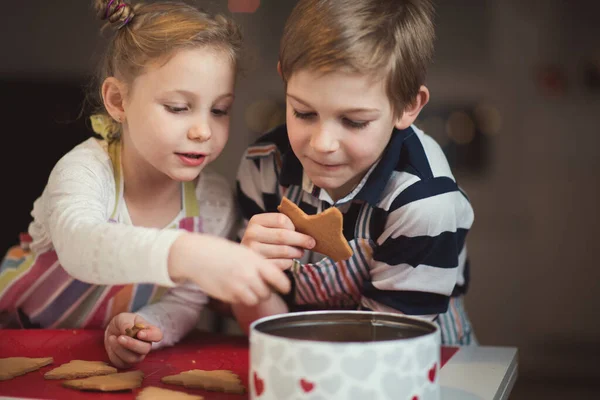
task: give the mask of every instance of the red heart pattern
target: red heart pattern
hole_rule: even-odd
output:
[[[435,382],[436,375],[437,369],[437,364],[433,364],[435,365],[430,369],[428,373],[428,377],[431,383]]]
[[[253,375],[255,392],[257,397],[261,396],[264,391],[264,380],[260,378],[256,372],[255,371]]]
[[[301,379],[300,381],[300,385],[305,393],[309,393],[310,392],[314,389],[315,385],[315,384],[304,379]]]

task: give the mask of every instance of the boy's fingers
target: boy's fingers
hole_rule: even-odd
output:
[[[158,342],[162,340],[163,336],[162,332],[158,327],[151,325],[137,333],[137,338],[148,342]]]
[[[260,213],[262,214],[257,214],[251,218],[250,223],[259,225],[264,227],[271,228],[282,228],[288,230],[293,230],[295,229],[291,219],[285,215],[280,213]]]

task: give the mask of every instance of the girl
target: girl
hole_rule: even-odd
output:
[[[99,17],[115,28],[99,77],[102,112],[92,117],[92,128],[106,140],[88,139],[61,158],[52,171],[44,191],[34,204],[29,232],[31,238],[30,251],[12,250],[0,269],[0,311],[4,313],[4,325],[51,328],[91,328],[106,327],[105,344],[110,360],[119,368],[141,361],[153,346],[174,344],[193,328],[208,295],[226,302],[254,305],[270,296],[270,285],[283,293],[289,291],[289,281],[276,265],[248,249],[227,240],[236,216],[231,192],[222,178],[201,171],[221,153],[227,140],[241,34],[233,22],[221,16],[212,17],[186,4],[166,2],[133,5],[117,0],[94,0]],[[140,340],[124,336],[125,330],[140,322],[146,327],[136,335]]]

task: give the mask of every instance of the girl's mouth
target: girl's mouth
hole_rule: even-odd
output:
[[[176,153],[176,154],[185,165],[192,166],[197,166],[201,165],[204,161],[205,159],[205,155],[198,153]]]

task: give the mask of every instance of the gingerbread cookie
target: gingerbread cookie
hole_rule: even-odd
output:
[[[314,238],[316,242],[315,246],[312,250],[331,258],[336,262],[345,260],[351,257],[354,253],[343,235],[343,218],[342,214],[336,207],[332,207],[316,215],[308,215],[295,204],[285,197],[283,197],[281,202],[277,209],[291,219],[297,231],[310,236]]]
[[[243,394],[245,390],[238,375],[228,370],[221,370],[207,371],[194,369],[175,375],[165,376],[160,380],[164,383],[178,385],[188,388],[203,389],[211,391],[217,391],[229,393]]]
[[[198,395],[193,395],[182,392],[161,388],[150,386],[145,388],[139,392],[136,398],[138,400],[203,400],[205,397]]]
[[[18,357],[0,358],[0,381],[11,379],[17,376],[23,375],[29,372],[31,372],[50,364],[54,362],[52,357],[40,358]]]
[[[86,378],[64,381],[62,385],[69,388],[85,391],[85,390],[104,391],[116,391],[131,390],[141,386],[144,375],[142,371],[137,370],[128,372],[118,373],[100,376],[94,376]]]
[[[44,375],[44,379],[73,379],[112,374],[117,373],[117,369],[101,361],[72,360],[71,361],[51,370]]]

